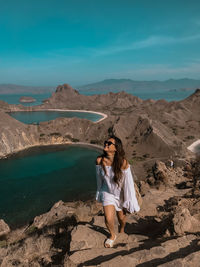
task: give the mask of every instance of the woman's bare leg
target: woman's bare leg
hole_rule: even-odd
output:
[[[114,205],[106,205],[108,206],[103,206],[105,218],[105,223],[107,227],[109,232],[110,232],[110,236],[109,238],[113,240],[115,239],[114,221],[115,212],[115,208]]]
[[[123,210],[121,211],[117,211],[117,216],[120,226],[119,232],[122,233],[124,233],[124,230],[126,222],[126,215],[124,211]]]

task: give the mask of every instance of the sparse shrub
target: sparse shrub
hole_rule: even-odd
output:
[[[30,234],[37,231],[38,228],[34,225],[31,225],[26,231],[27,234]]]
[[[61,136],[61,134],[57,132],[52,132],[54,133],[50,133],[50,136]]]
[[[186,139],[190,140],[196,138],[193,136],[187,136]]]
[[[147,153],[142,156],[145,158],[149,158],[150,155]]]
[[[134,140],[133,139],[132,144],[137,144],[137,142],[138,141]]]
[[[6,247],[8,245],[6,240],[2,240],[1,242],[0,240],[0,248]]]
[[[131,159],[129,160],[128,161],[131,166],[133,163],[133,159]]]
[[[79,139],[73,138],[70,140],[73,142],[79,142]]]
[[[71,140],[72,138],[72,136],[67,134],[68,135],[63,136],[66,138]]]
[[[45,135],[44,133],[41,133],[40,136],[41,137]]]
[[[90,143],[92,144],[96,144],[101,145],[101,142],[98,140],[91,140]]]
[[[145,159],[143,157],[137,156],[135,157],[133,157],[132,160],[135,161],[143,161]]]
[[[176,128],[173,127],[172,130],[175,136],[176,134],[177,136],[177,132],[178,133]]]

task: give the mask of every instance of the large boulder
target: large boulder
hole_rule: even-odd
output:
[[[177,207],[175,211],[174,217],[173,220],[174,230],[177,235],[183,235],[187,232],[191,232],[189,233],[200,231],[200,221],[196,219],[196,218],[192,216],[187,208],[179,207]]]

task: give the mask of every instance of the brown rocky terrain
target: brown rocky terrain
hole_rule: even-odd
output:
[[[153,168],[153,175],[149,181],[139,183],[144,198],[140,213],[128,215],[128,218],[125,230],[125,234],[118,234],[114,248],[104,248],[104,242],[108,234],[104,222],[104,218],[101,205],[93,201],[64,203],[62,200],[58,202],[46,213],[34,218],[33,222],[20,228],[11,230],[4,222],[0,222],[0,267],[17,266],[115,266],[144,266],[199,266],[200,258],[200,217],[199,213],[200,203],[200,195],[199,191],[200,181],[195,186],[198,190],[194,192],[194,183],[192,166],[189,162],[182,167],[173,168],[167,167],[162,161],[157,161]],[[116,232],[117,230],[117,220],[116,222]]]
[[[38,106],[26,107],[22,105],[10,105],[0,100],[0,158],[7,157],[19,151],[33,146],[54,144],[79,143],[93,144],[101,146],[109,134],[114,133],[122,139],[130,164],[133,164],[136,174],[140,181],[139,187],[143,196],[143,205],[141,211],[137,214],[129,215],[125,235],[118,235],[115,247],[111,249],[104,248],[103,243],[107,234],[103,219],[102,207],[93,201],[65,203],[61,201],[55,204],[50,211],[35,218],[33,222],[19,229],[10,229],[4,221],[0,220],[0,263],[2,267],[6,266],[121,266],[125,264],[129,266],[198,266],[200,259],[200,219],[199,214],[200,202],[198,173],[194,172],[199,164],[193,162],[194,155],[186,147],[199,138],[200,122],[200,93],[199,89],[191,96],[181,101],[174,102],[148,100],[144,101],[134,96],[124,92],[101,95],[85,96],[80,94],[67,84],[57,87],[51,98],[45,100],[43,104]],[[102,112],[108,115],[107,118],[97,123],[84,119],[72,118],[60,118],[35,125],[24,124],[13,118],[5,112],[23,110],[28,111],[53,109],[81,109]],[[175,164],[175,168],[170,168],[167,164],[170,156]]]

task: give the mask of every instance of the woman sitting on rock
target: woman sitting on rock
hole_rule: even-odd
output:
[[[96,159],[96,173],[97,185],[96,200],[102,203],[104,211],[105,223],[107,227],[110,234],[109,238],[105,242],[105,247],[113,247],[114,241],[116,240],[116,236],[114,226],[115,210],[117,213],[117,217],[120,225],[119,232],[124,234],[124,230],[126,222],[126,213],[130,213],[137,212],[140,210],[136,197],[133,179],[131,171],[130,166],[125,158],[125,154],[122,143],[120,139],[113,135],[108,140],[104,142],[104,147],[103,154]]]

